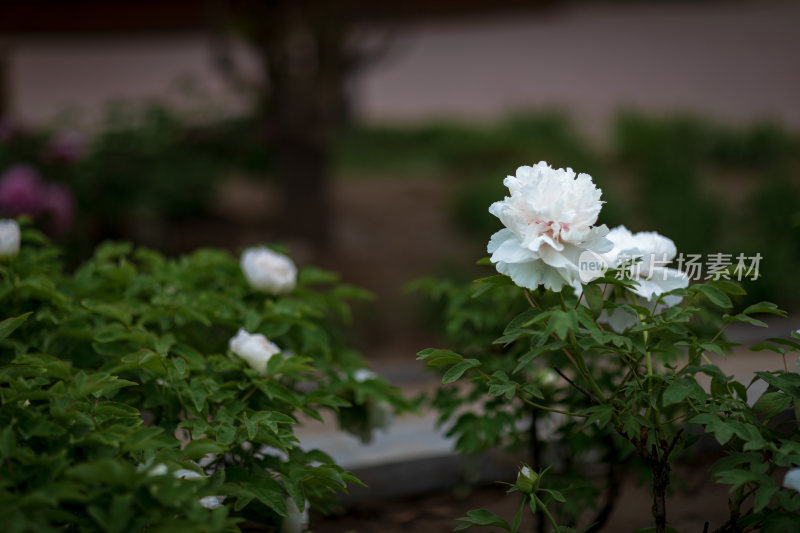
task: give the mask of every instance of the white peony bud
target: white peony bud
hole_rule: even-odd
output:
[[[291,259],[284,255],[275,252],[265,247],[247,248],[242,254],[240,263],[245,276],[252,287],[258,290],[262,290],[272,294],[290,293],[296,287],[297,268]]]
[[[270,341],[263,334],[250,334],[243,329],[239,329],[236,335],[229,342],[229,347],[232,352],[243,359],[255,370],[262,375],[266,374],[267,370],[267,364],[271,357],[281,351],[279,347]]]
[[[301,533],[307,530],[309,523],[309,503],[306,499],[303,511],[301,512],[291,497],[286,497],[286,503],[288,514],[284,519],[280,529],[281,533]]]
[[[534,492],[538,483],[538,474],[534,472],[527,466],[523,466],[518,474],[515,486],[517,489],[524,493],[530,493]]]
[[[19,252],[21,236],[18,223],[12,219],[0,220],[0,256],[10,257],[15,255]]]

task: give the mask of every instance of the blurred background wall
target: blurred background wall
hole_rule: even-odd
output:
[[[374,22],[363,29],[365,42],[382,38],[388,27],[391,43],[386,55],[350,82],[357,117],[367,121],[422,120],[444,116],[483,120],[501,118],[514,111],[557,107],[575,116],[578,125],[601,133],[620,109],[691,112],[735,122],[771,118],[793,128],[800,128],[800,38],[797,31],[800,7],[796,2],[558,2],[526,8],[498,9],[473,17],[457,12],[418,19]],[[8,106],[22,121],[45,124],[69,111],[88,122],[101,117],[108,102],[158,100],[180,109],[203,103],[223,112],[243,113],[251,104],[222,77],[214,62],[219,48],[214,32],[189,28],[140,34],[96,32],[92,35],[25,34],[6,39]],[[257,60],[242,43],[235,43],[234,55],[249,77],[259,77]],[[152,17],[159,17],[159,5],[153,2]]]

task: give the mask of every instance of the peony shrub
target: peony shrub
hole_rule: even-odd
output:
[[[366,383],[347,378],[367,366],[362,356],[347,345],[340,331],[349,319],[349,302],[369,297],[363,290],[339,282],[334,274],[310,267],[298,269],[294,288],[278,296],[252,288],[237,258],[218,250],[203,250],[175,259],[119,242],[105,243],[73,273],[65,273],[59,261],[60,252],[40,233],[24,225],[18,253],[0,259],[0,290],[5,318],[0,323],[0,503],[4,531],[131,531],[154,530],[230,531],[257,528],[295,533],[308,528],[308,509],[329,510],[337,492],[360,482],[321,450],[306,448],[293,431],[298,424],[322,419],[322,412],[347,413],[341,427],[362,437],[365,425],[351,422],[369,419],[367,396],[396,410],[408,407],[400,393],[375,374]]]
[[[787,315],[773,304],[762,302],[737,310],[735,301],[745,293],[725,270],[715,279],[689,284],[689,278],[669,265],[678,252],[671,239],[652,232],[633,233],[623,226],[609,231],[596,223],[602,207],[601,194],[588,175],[549,167],[545,162],[522,168],[504,180],[510,195],[489,209],[506,227],[493,235],[488,243],[489,258],[480,262],[494,267],[498,273],[465,287],[449,281],[423,280],[416,285],[440,303],[446,335],[455,349],[423,349],[418,358],[442,372],[442,385],[432,401],[461,453],[474,453],[491,447],[527,448],[529,463],[523,465],[509,492],[520,493],[520,507],[515,517],[501,517],[486,509],[471,510],[455,529],[485,526],[517,533],[525,514],[532,514],[537,531],[595,531],[604,525],[615,506],[624,469],[645,474],[652,496],[653,526],[638,531],[671,532],[667,493],[673,482],[674,462],[691,454],[700,442],[716,442],[721,456],[709,473],[715,482],[730,486],[729,519],[722,524],[698,523],[698,530],[723,532],[759,530],[769,532],[796,531],[800,526],[797,474],[800,461],[800,378],[786,354],[800,349],[800,331],[786,338],[774,337],[751,348],[782,358],[784,371],[759,371],[749,383],[738,382],[714,364],[709,356],[725,356],[737,345],[725,339],[724,332],[732,322],[767,327],[758,315]]]

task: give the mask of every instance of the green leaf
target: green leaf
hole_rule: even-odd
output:
[[[305,505],[306,497],[300,480],[285,476],[282,476],[284,480],[284,486],[298,509],[303,509]]]
[[[728,294],[736,296],[747,295],[746,291],[737,283],[727,280],[715,280],[708,283],[713,286],[718,288]]]
[[[464,360],[463,356],[449,350],[437,349],[429,348],[418,352],[417,360],[423,360],[427,361],[427,366],[433,367],[448,366]]]
[[[494,513],[486,509],[479,509],[475,510],[467,511],[467,517],[460,518],[457,520],[465,522],[456,527],[453,531],[463,530],[475,526],[500,527],[507,530],[510,530],[510,526],[505,520]]]
[[[594,317],[598,317],[603,308],[603,295],[600,286],[596,284],[590,284],[583,287],[583,298],[586,302]]]
[[[492,379],[488,383],[489,387],[488,394],[491,397],[495,397],[505,395],[507,400],[511,400],[515,394],[518,384],[510,380],[504,371],[497,371],[492,375]]]
[[[712,352],[724,358],[727,356],[722,349],[718,344],[714,343],[701,343],[700,346],[703,350]]]
[[[517,364],[512,373],[516,373],[528,365],[533,360],[546,353],[553,352],[560,350],[568,344],[562,341],[558,341],[556,342],[533,348],[521,356]]]
[[[156,426],[152,426],[150,427],[140,428],[134,433],[126,438],[123,448],[126,450],[135,450],[137,451],[144,448],[148,448],[147,443],[152,440],[155,439],[164,433],[164,428]]]
[[[558,310],[554,310],[551,314],[545,333],[548,334],[554,333],[561,340],[565,340],[569,332],[574,331],[578,326],[577,316],[574,310],[564,311]]]
[[[17,440],[13,426],[9,425],[4,428],[2,432],[0,432],[0,456],[7,459],[13,457],[16,452]]]
[[[728,322],[737,322],[748,323],[755,326],[760,327],[769,327],[765,322],[755,319],[744,314],[740,314],[734,315],[724,314],[722,317],[723,321]]]
[[[478,279],[473,282],[481,285],[472,293],[472,298],[476,298],[488,291],[497,287],[504,286],[513,285],[512,281],[509,277],[502,275],[496,275]]]
[[[216,439],[219,444],[227,446],[233,443],[235,439],[236,435],[236,429],[232,425],[223,423],[216,430]]]
[[[477,359],[467,359],[456,364],[446,371],[442,379],[442,384],[448,384],[457,380],[468,370],[474,367],[480,366],[481,364]]]
[[[779,391],[773,391],[771,392],[766,392],[760,396],[753,406],[753,409],[758,413],[768,418],[771,418],[789,407],[792,402],[792,398],[784,393]]]
[[[749,306],[741,312],[744,314],[763,313],[773,314],[781,316],[787,316],[786,312],[778,308],[776,304],[769,302],[760,302]]]
[[[225,452],[226,448],[211,439],[206,438],[191,441],[183,450],[184,454],[192,460],[196,460],[208,454],[215,454]]]
[[[552,498],[561,503],[565,503],[566,502],[566,498],[564,497],[562,493],[557,490],[551,489],[538,489],[542,492],[548,493]]]
[[[674,404],[682,402],[687,396],[691,396],[701,403],[705,401],[706,393],[698,383],[692,378],[687,376],[683,378],[673,380],[664,391],[662,397],[664,406],[668,406]]]
[[[614,413],[614,407],[610,404],[602,404],[590,407],[581,412],[591,415],[586,419],[585,424],[589,425],[593,423],[597,423],[600,429],[604,428],[610,421]]]
[[[25,322],[32,312],[28,312],[23,314],[16,317],[8,318],[0,322],[0,341],[6,338],[24,322]]]
[[[115,242],[111,241],[107,241],[100,244],[95,251],[95,259],[101,262],[105,262],[128,255],[133,250],[133,245],[127,241],[121,241]]]
[[[81,303],[83,307],[93,312],[119,321],[128,326],[130,326],[132,321],[132,316],[130,310],[120,303],[111,303],[96,301],[88,299],[84,299]]]
[[[713,432],[715,437],[721,445],[723,445],[730,440],[734,433],[733,428],[714,414],[710,413],[702,413],[689,420],[690,423],[702,424],[706,426],[706,430]]]
[[[729,484],[733,485],[732,490],[733,490],[746,483],[759,483],[764,480],[767,476],[750,471],[738,469],[732,469],[730,470],[725,470],[717,473],[717,481],[724,484]]]
[[[753,504],[753,511],[757,513],[764,509],[770,502],[774,495],[778,492],[779,488],[776,486],[762,486],[757,489]]]
[[[710,284],[701,284],[693,286],[698,292],[702,292],[708,299],[710,301],[716,305],[723,308],[728,308],[732,307],[732,303],[729,297],[720,289]]]

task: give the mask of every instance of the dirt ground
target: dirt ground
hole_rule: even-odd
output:
[[[312,532],[317,533],[404,533],[412,530],[416,533],[448,533],[458,524],[457,519],[466,515],[467,511],[480,508],[486,508],[511,521],[519,506],[519,495],[506,495],[504,485],[478,487],[468,493],[461,487],[448,492],[440,492],[409,498],[359,505],[329,516],[316,515],[312,516]],[[667,502],[668,524],[682,532],[702,532],[706,520],[710,522],[710,532],[728,520],[727,491],[725,486],[708,483],[708,469],[714,461],[708,458],[689,464],[682,464],[677,467],[676,483],[683,484],[682,490],[674,490]],[[628,476],[623,483],[615,509],[602,531],[606,533],[628,532],[638,528],[653,525],[651,511],[652,501],[648,487],[637,483],[633,476]],[[532,516],[527,511],[522,523],[522,531],[533,531],[535,527]],[[497,528],[473,528],[468,531],[482,532],[497,531]]]

